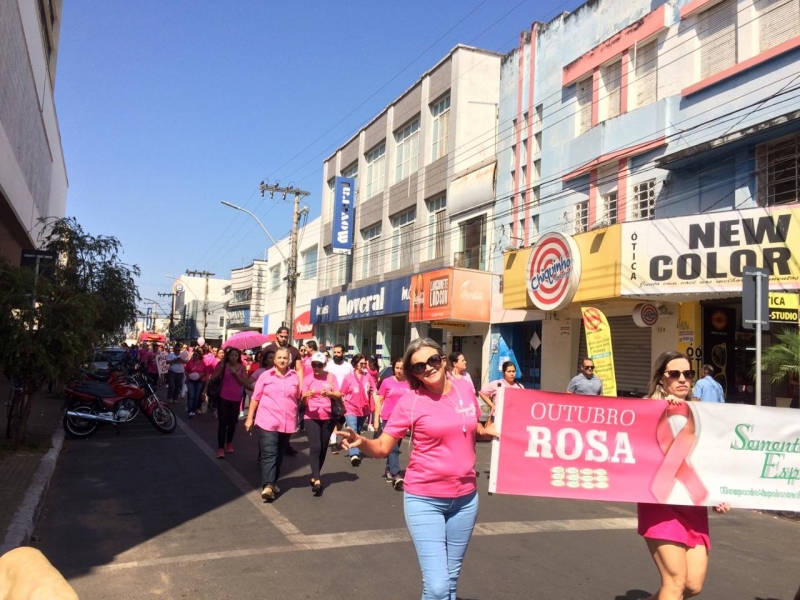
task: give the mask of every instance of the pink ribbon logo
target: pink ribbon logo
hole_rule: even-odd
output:
[[[659,420],[656,430],[657,441],[664,455],[664,460],[657,472],[651,484],[651,490],[653,494],[660,503],[665,503],[678,479],[686,488],[696,505],[702,505],[707,497],[708,492],[695,471],[686,461],[694,447],[696,442],[694,415],[686,402],[676,405],[669,405]],[[681,415],[687,418],[687,423],[677,436],[673,436],[668,420],[670,416]]]

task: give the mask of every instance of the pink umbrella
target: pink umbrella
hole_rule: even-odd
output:
[[[262,345],[268,342],[268,336],[252,331],[242,331],[232,336],[222,344],[222,348],[233,347],[240,350],[244,350]]]

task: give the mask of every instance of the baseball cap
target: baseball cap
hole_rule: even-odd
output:
[[[324,353],[319,352],[317,352],[312,355],[311,360],[312,363],[317,362],[322,363],[323,365],[327,363],[327,358]]]

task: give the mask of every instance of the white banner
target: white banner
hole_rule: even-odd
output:
[[[711,293],[726,292],[742,293],[742,268],[749,266],[771,268],[770,289],[775,291],[800,289],[800,208],[796,205],[782,207],[758,208],[664,219],[627,222],[622,225],[622,241],[621,296],[643,296],[659,294]]]

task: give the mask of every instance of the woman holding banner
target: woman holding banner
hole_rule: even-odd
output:
[[[491,438],[497,434],[493,423],[483,427],[479,422],[480,411],[471,385],[464,379],[451,379],[446,376],[445,359],[441,347],[431,339],[421,338],[410,342],[403,359],[403,371],[411,388],[398,401],[381,435],[376,439],[368,440],[349,428],[342,435],[344,448],[359,448],[366,457],[385,458],[410,428],[412,449],[404,483],[404,507],[407,526],[416,549],[423,576],[423,600],[447,600],[455,597],[459,573],[476,520],[478,505],[475,466],[475,442],[477,437]]]
[[[661,504],[642,504],[637,505],[638,519],[638,533],[645,538],[648,548],[661,576],[661,586],[658,592],[647,600],[681,600],[697,596],[701,591],[707,571],[710,545],[708,515],[707,507],[701,506],[684,506]],[[666,351],[657,358],[647,397],[653,399],[667,400],[672,407],[692,399],[691,392],[695,373],[691,368],[690,360],[685,355],[675,351]],[[724,513],[731,509],[726,502],[714,507],[715,512]]]

